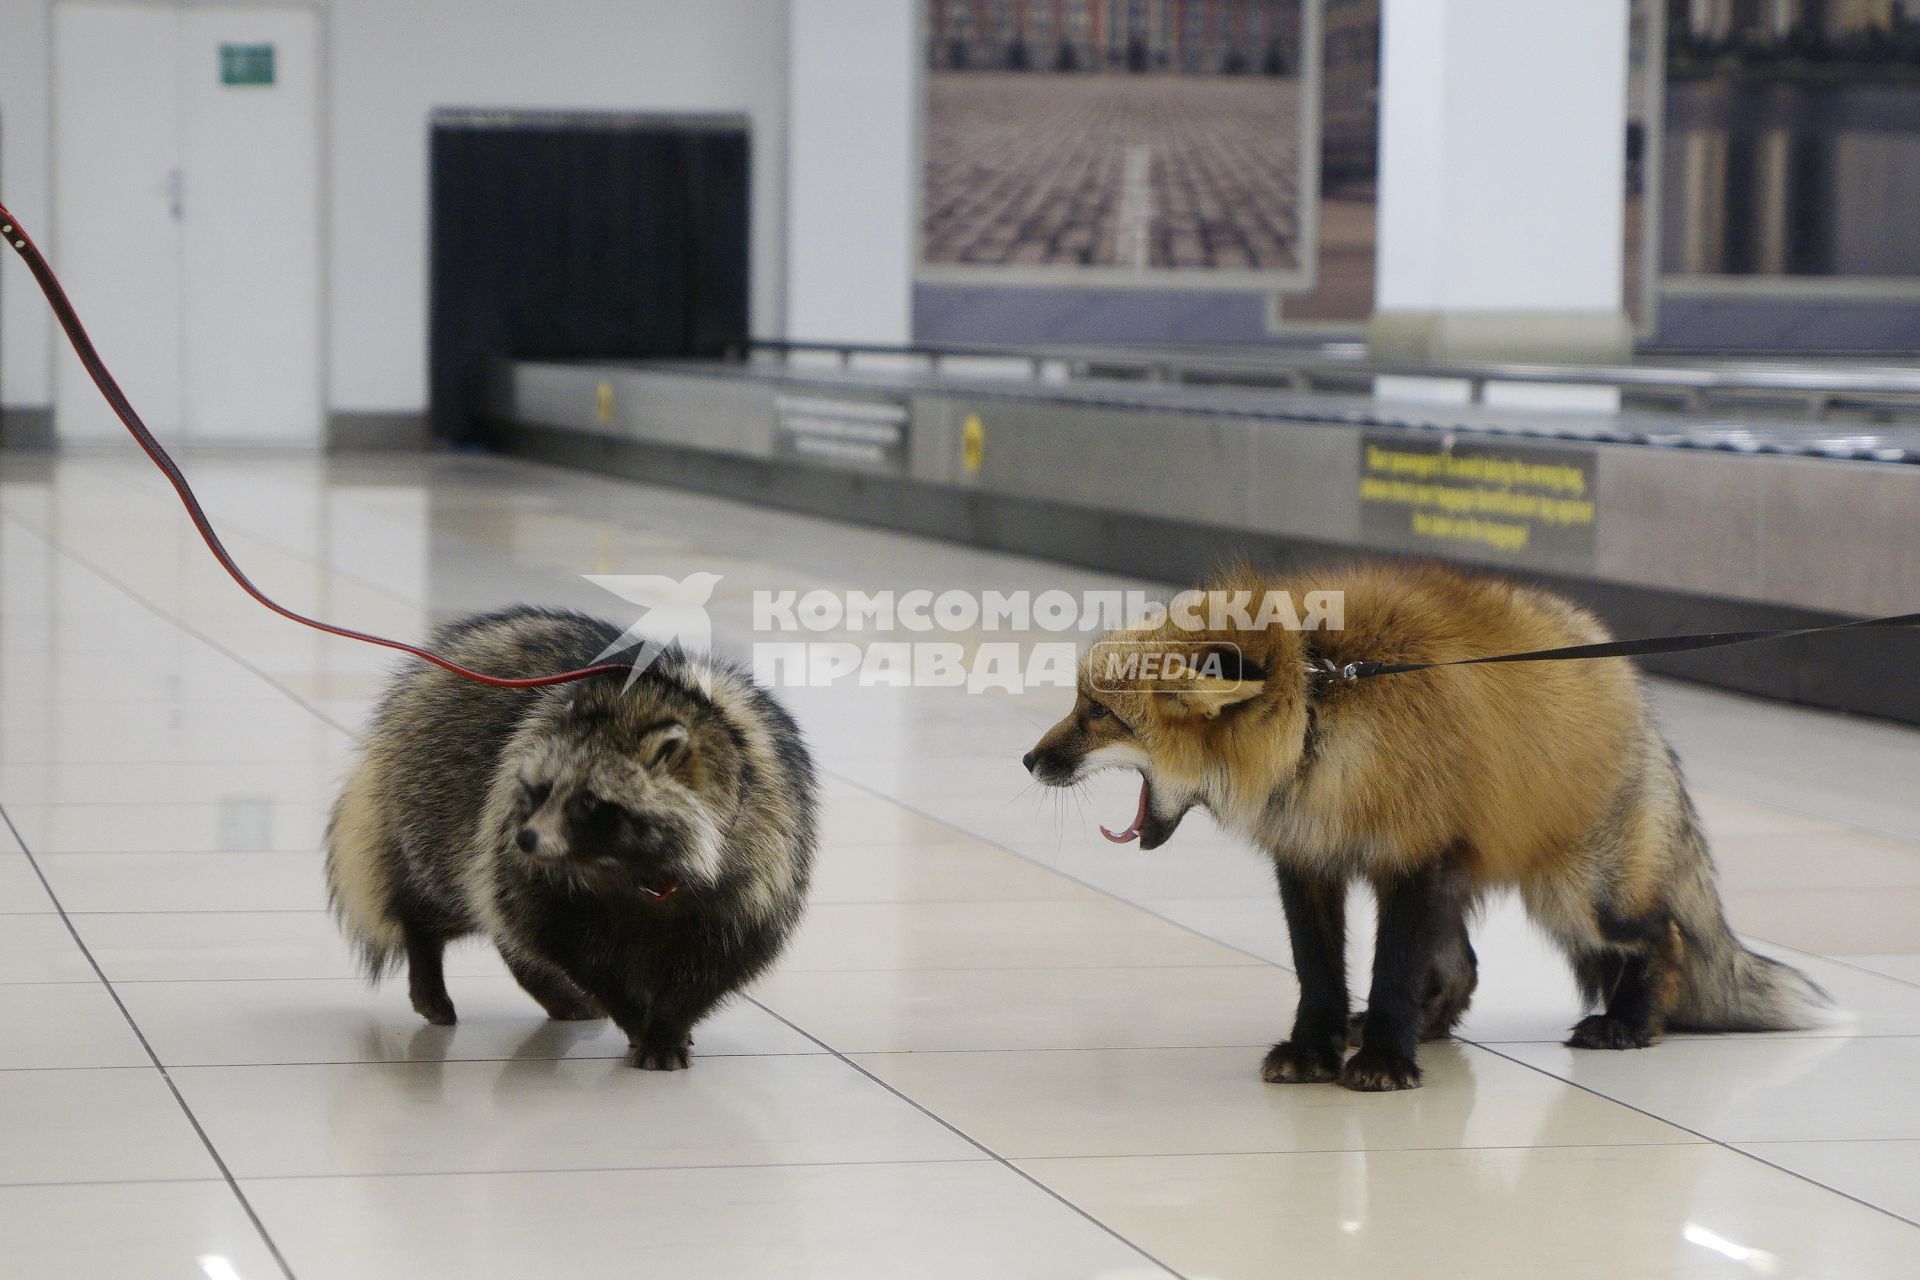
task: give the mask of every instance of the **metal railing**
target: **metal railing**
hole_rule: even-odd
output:
[[[1413,364],[1369,359],[1363,343],[1263,349],[1256,352],[1211,348],[1027,347],[955,344],[893,345],[754,339],[742,355],[792,360],[797,356],[825,356],[848,368],[868,359],[938,372],[961,362],[1002,362],[1040,379],[1053,369],[1069,379],[1100,378],[1179,384],[1279,388],[1300,391],[1372,392],[1374,379],[1391,376],[1465,382],[1470,403],[1483,403],[1491,383],[1612,388],[1636,406],[1699,414],[1723,407],[1777,406],[1819,422],[1842,413],[1879,420],[1920,418],[1920,367],[1832,363],[1804,360],[1676,363],[1644,362],[1617,365],[1516,363]]]

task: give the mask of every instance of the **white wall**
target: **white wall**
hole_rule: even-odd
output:
[[[787,0],[331,0],[323,5],[327,55],[327,260],[328,404],[333,410],[410,412],[424,407],[426,394],[427,116],[436,106],[742,112],[753,126],[752,327],[757,334],[785,329]],[[49,242],[50,145],[48,75],[51,62],[46,0],[0,0],[0,190],[58,264],[58,245]],[[16,262],[0,273],[0,404],[42,407],[50,402],[51,322],[36,290]]]
[[[756,334],[782,331],[786,224],[783,156],[786,125],[787,0],[332,0],[331,8],[330,401],[335,410],[411,410],[423,406],[426,394],[427,114],[435,107],[485,106],[639,110],[726,110],[747,112],[753,129],[752,328]]]
[[[906,343],[910,336],[916,230],[917,132],[922,54],[918,43],[919,0],[792,0],[790,31],[788,336],[804,340]]]
[[[50,81],[51,59],[50,12],[44,0],[0,0],[0,195],[46,249],[51,221],[50,164]],[[0,262],[0,406],[44,407],[51,403],[52,324],[38,289],[20,261],[8,249]]]

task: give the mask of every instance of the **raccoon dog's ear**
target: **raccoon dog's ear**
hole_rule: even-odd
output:
[[[669,768],[678,763],[688,750],[689,734],[685,726],[676,722],[661,725],[646,732],[640,740],[638,753],[645,767],[651,770]]]

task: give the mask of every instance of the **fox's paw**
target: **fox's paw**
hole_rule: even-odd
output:
[[[1466,1002],[1446,1004],[1430,1001],[1423,1008],[1419,1039],[1424,1042],[1448,1039],[1466,1011]],[[1366,1013],[1364,1009],[1350,1015],[1348,1022],[1349,1043],[1361,1043],[1364,1039]]]
[[[1383,1092],[1417,1088],[1421,1086],[1421,1073],[1412,1058],[1363,1046],[1345,1065],[1339,1076],[1339,1084],[1351,1090],[1369,1092]]]
[[[1338,1046],[1331,1044],[1310,1045],[1290,1041],[1277,1044],[1266,1055],[1260,1072],[1264,1082],[1275,1083],[1329,1082],[1338,1078],[1341,1070],[1342,1054]]]
[[[691,1045],[686,1043],[675,1045],[637,1045],[630,1048],[624,1059],[626,1066],[653,1071],[675,1071],[689,1068],[691,1061]]]
[[[1582,1019],[1573,1029],[1566,1043],[1568,1047],[1603,1050],[1621,1050],[1649,1047],[1654,1037],[1650,1030],[1604,1014],[1595,1014]]]
[[[1419,1038],[1423,1042],[1436,1041],[1451,1038],[1457,1025],[1464,1017],[1467,1010],[1466,1003],[1430,1005],[1424,1008]]]

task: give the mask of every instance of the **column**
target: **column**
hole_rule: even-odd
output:
[[[1420,362],[1615,362],[1630,356],[1633,332],[1622,305],[1628,0],[1384,0],[1376,307],[1368,333],[1376,358]],[[1459,396],[1459,389],[1396,382],[1381,393]],[[1561,398],[1599,408],[1590,393]],[[1509,399],[1540,399],[1515,387]]]

